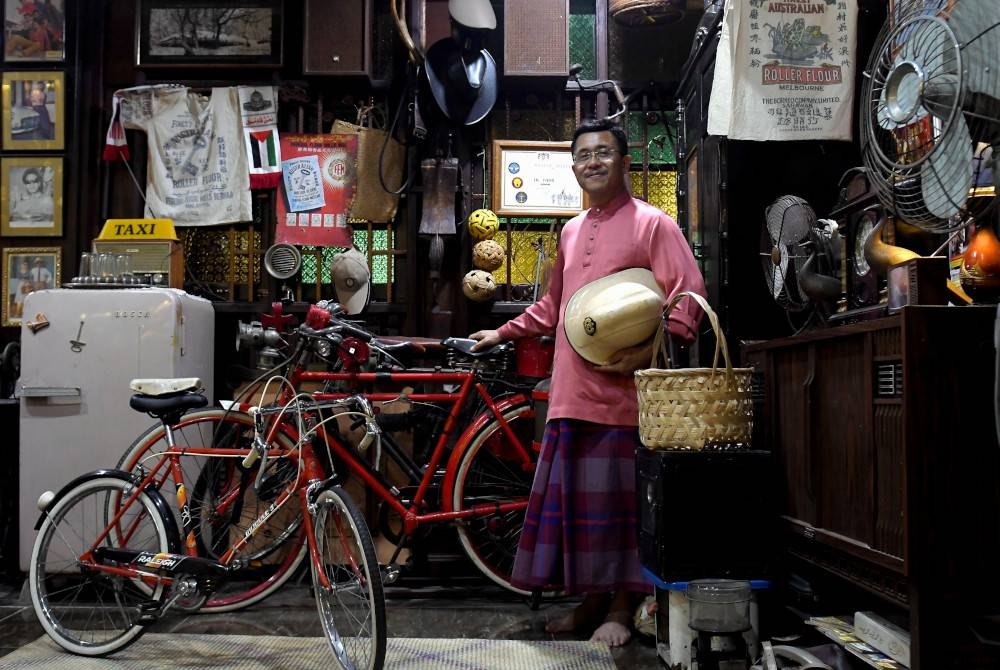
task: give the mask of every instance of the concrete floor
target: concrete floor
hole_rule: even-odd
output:
[[[484,583],[471,583],[455,586],[426,585],[387,587],[387,625],[390,637],[482,638],[531,640],[580,639],[570,635],[550,635],[543,630],[546,622],[569,611],[576,602],[572,600],[544,603],[534,612],[524,600]],[[154,632],[202,633],[257,635],[323,636],[307,583],[292,584],[265,601],[240,612],[224,614],[170,614],[147,630]],[[43,632],[35,617],[28,594],[16,577],[0,587],[0,657],[38,638]],[[617,668],[635,670],[651,670],[663,668],[657,656],[653,639],[636,634],[627,646],[612,650]]]

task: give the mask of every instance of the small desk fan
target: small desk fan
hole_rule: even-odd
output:
[[[764,277],[771,297],[786,311],[791,326],[797,332],[817,322],[825,322],[841,294],[839,239],[838,226],[835,221],[824,219],[818,220],[812,207],[802,197],[785,195],[776,199],[765,211],[765,222],[762,228],[760,253]]]

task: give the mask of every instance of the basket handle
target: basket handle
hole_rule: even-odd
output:
[[[701,308],[708,316],[716,337],[716,345],[712,364],[713,371],[718,368],[720,349],[726,366],[726,374],[728,379],[732,374],[732,365],[725,336],[720,326],[717,315],[705,298],[695,292],[683,291],[675,294],[664,309],[662,318],[665,325],[670,311],[685,297],[690,297],[696,301]],[[658,353],[662,353],[669,366],[669,358],[666,352],[663,331],[667,329],[667,335],[669,339],[669,328],[658,328],[654,342],[651,367],[656,367]]]

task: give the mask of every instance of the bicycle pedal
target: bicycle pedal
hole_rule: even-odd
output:
[[[380,566],[383,585],[390,585],[395,583],[400,577],[402,569],[398,564],[393,563],[391,564],[387,564]]]
[[[161,612],[161,607],[159,602],[154,600],[147,600],[137,603],[137,608],[139,612],[137,619],[137,623],[141,625],[149,625],[154,623],[159,619]]]

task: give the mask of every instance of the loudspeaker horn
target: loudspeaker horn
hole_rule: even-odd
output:
[[[280,280],[287,279],[298,273],[301,267],[301,253],[295,246],[285,243],[273,244],[264,254],[264,266],[269,275]]]

